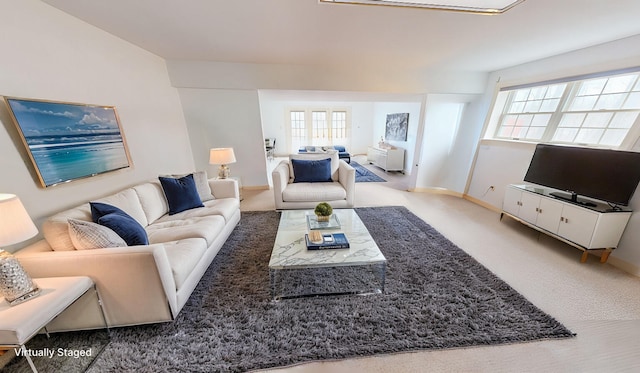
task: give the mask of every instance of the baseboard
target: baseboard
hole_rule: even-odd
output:
[[[468,200],[473,203],[481,206],[495,212],[501,212],[500,208],[497,207],[464,193],[454,191],[444,188],[416,188],[408,190],[411,192],[426,193],[449,195]]]
[[[268,190],[270,189],[269,185],[259,185],[257,186],[243,186],[242,189],[247,190]]]
[[[467,194],[464,194],[462,198],[488,209],[495,212],[499,213],[503,210],[495,206],[477,198],[471,196]]]
[[[615,249],[611,255],[608,259],[607,263],[608,263],[628,273],[637,277],[640,277],[640,268],[636,265],[615,257]]]
[[[408,190],[411,192],[424,193],[441,194],[454,196],[459,198],[463,198],[463,194],[459,192],[452,191],[445,188],[414,188]]]

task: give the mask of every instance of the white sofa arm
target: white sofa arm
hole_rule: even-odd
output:
[[[238,184],[237,180],[228,178],[224,179],[211,178],[207,181],[209,181],[209,185],[212,191],[213,196],[218,199],[223,198],[234,198],[239,199],[240,197]]]
[[[339,160],[338,177],[339,181],[346,191],[346,201],[349,206],[354,206],[355,200],[355,169],[351,165],[347,164],[344,160]]]
[[[41,242],[15,253],[17,258],[28,273],[33,277],[88,276],[94,281],[101,296],[108,325],[113,326],[120,326],[154,322],[171,321],[177,310],[176,288],[167,256],[163,244],[87,250],[59,251],[51,251],[47,244]],[[69,325],[65,325],[65,329],[74,329],[73,320],[69,320]]]
[[[282,209],[284,208],[282,195],[288,183],[290,178],[289,169],[289,163],[286,161],[281,161],[272,172],[272,178],[274,194],[275,205],[276,209]]]

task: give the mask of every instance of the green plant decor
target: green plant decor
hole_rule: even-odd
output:
[[[333,212],[333,208],[332,207],[329,203],[325,202],[322,202],[315,206],[314,212],[318,218],[318,221],[328,221],[329,217],[331,216]]]

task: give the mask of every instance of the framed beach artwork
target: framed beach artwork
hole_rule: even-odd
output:
[[[386,126],[385,137],[387,140],[406,141],[407,139],[409,113],[396,113],[394,114],[388,114],[386,118]]]
[[[131,161],[115,107],[5,97],[9,111],[27,149],[42,185],[48,187],[121,169],[131,167]]]

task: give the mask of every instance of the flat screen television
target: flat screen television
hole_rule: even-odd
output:
[[[543,144],[538,144],[524,179],[524,181],[556,189],[568,193],[551,193],[556,197],[568,199],[574,202],[580,202],[577,196],[583,196],[607,202],[611,204],[627,206],[640,181],[640,153],[636,152],[601,149]]]

